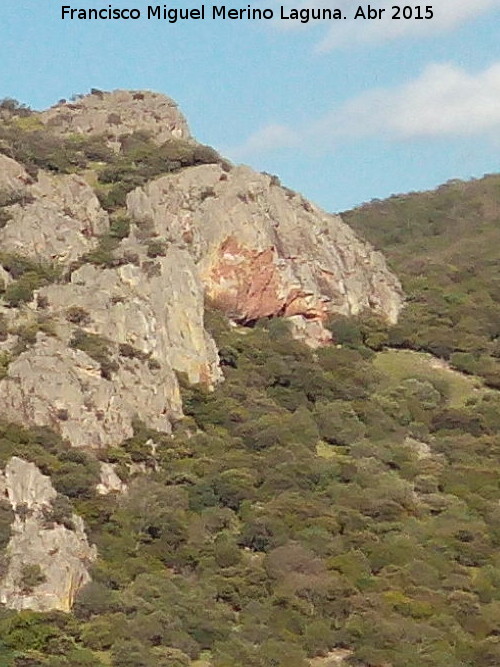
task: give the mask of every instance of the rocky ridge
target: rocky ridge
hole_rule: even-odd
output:
[[[250,324],[262,317],[288,317],[296,336],[315,346],[330,339],[323,322],[332,314],[353,315],[369,309],[394,323],[403,302],[398,279],[388,271],[383,256],[361,240],[337,216],[328,214],[280,184],[275,177],[222,163],[188,167],[157,178],[127,194],[125,213],[131,221],[131,233],[116,246],[108,264],[95,266],[87,258],[110,231],[110,214],[102,208],[86,174],[53,174],[40,170],[35,178],[13,159],[0,155],[0,188],[9,217],[0,230],[1,251],[54,265],[63,277],[37,289],[33,300],[24,307],[23,318],[36,322],[50,320],[55,337],[38,336],[34,345],[9,364],[7,375],[0,383],[5,416],[35,425],[49,424],[76,446],[95,447],[117,444],[131,434],[133,414],[139,414],[151,426],[168,432],[171,422],[182,415],[176,372],[185,373],[189,382],[213,386],[221,377],[215,344],[203,326],[203,305],[206,298],[240,324]],[[83,132],[103,135],[117,124],[108,117],[117,112],[124,118],[124,132],[153,132],[157,141],[189,136],[186,122],[170,99],[151,93],[124,92],[102,93],[98,91],[71,104],[60,104],[38,115],[47,126],[61,133]],[[106,339],[114,370],[104,378],[98,362],[81,349],[67,348],[78,331]],[[3,307],[3,315],[13,331],[20,313]],[[12,272],[4,272],[4,286],[13,280]],[[58,369],[57,381],[51,379],[53,367]]]

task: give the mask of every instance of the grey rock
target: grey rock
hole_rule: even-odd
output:
[[[51,285],[39,292],[49,300],[48,312],[62,317],[72,305],[77,305],[90,316],[84,327],[87,331],[103,335],[118,343],[130,345],[159,364],[169,378],[176,406],[178,399],[177,381],[171,369],[185,373],[191,382],[212,385],[220,379],[221,375],[215,343],[205,331],[203,321],[203,289],[190,253],[171,246],[164,256],[153,259],[146,258],[145,249],[128,243],[128,253],[132,248],[138,257],[137,265],[129,263],[114,269],[101,269],[88,264],[72,274],[71,283],[63,285]]]
[[[73,175],[54,176],[40,170],[37,182],[28,188],[29,195],[34,199],[31,203],[11,207],[11,218],[0,232],[0,244],[3,250],[19,253],[38,260],[54,261],[61,265],[67,265],[97,246],[98,241],[95,236],[105,233],[109,228],[108,214],[101,208],[95,193],[81,176]]]
[[[100,462],[100,481],[96,488],[98,495],[107,495],[111,493],[125,493],[127,489],[127,485],[122,481],[116,472],[114,465],[106,462]]]
[[[118,368],[110,381],[101,376],[99,364],[80,350],[68,348],[61,340],[38,333],[37,343],[10,363],[7,375],[0,383],[0,401],[3,417],[17,423],[52,427],[76,447],[98,448],[118,444],[133,434],[132,421],[137,414],[153,428],[169,433],[171,420],[181,415],[181,403],[177,385],[172,375],[163,368],[151,370],[146,362],[136,359],[118,359]]]
[[[0,206],[4,206],[10,201],[26,194],[28,185],[33,181],[22,166],[14,160],[0,153]]]
[[[38,611],[58,610],[69,611],[79,589],[89,581],[88,567],[97,556],[96,548],[89,545],[81,518],[72,514],[73,531],[57,523],[46,523],[46,513],[57,494],[50,481],[35,465],[17,457],[12,457],[0,477],[5,493],[15,512],[15,519],[11,529],[12,535],[6,550],[9,565],[6,574],[0,581],[0,602],[12,609],[30,609]],[[44,581],[30,589],[23,587],[23,568],[34,565],[39,567]]]

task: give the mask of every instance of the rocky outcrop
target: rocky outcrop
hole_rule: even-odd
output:
[[[100,481],[96,488],[97,493],[100,495],[107,495],[111,493],[125,493],[127,489],[127,485],[123,482],[116,472],[114,465],[106,462],[100,462]]]
[[[0,153],[0,206],[4,206],[23,197],[27,190],[27,186],[33,181],[23,167],[14,160]]]
[[[4,473],[0,473],[0,486],[16,514],[11,530],[11,538],[6,550],[8,565],[6,574],[0,581],[0,602],[12,609],[32,609],[38,611],[58,610],[69,611],[78,590],[89,581],[88,567],[96,557],[96,549],[88,544],[81,518],[73,513],[70,528],[50,520],[52,504],[57,494],[50,481],[35,465],[13,456],[8,463]],[[34,581],[27,580],[26,574],[30,569],[33,577],[33,568],[39,575]]]
[[[28,426],[50,426],[73,446],[94,449],[115,446],[133,435],[133,423],[137,416],[151,428],[166,433],[183,414],[177,373],[183,373],[191,383],[212,387],[222,378],[216,345],[204,327],[205,296],[238,323],[250,324],[262,317],[286,317],[295,337],[315,346],[330,340],[324,322],[331,314],[354,315],[368,308],[394,323],[403,302],[398,280],[389,272],[382,256],[357,238],[338,216],[331,216],[280,184],[275,177],[226,164],[206,164],[180,169],[181,159],[158,168],[178,169],[127,194],[127,211],[133,222],[128,239],[109,238],[110,221],[90,185],[92,169],[86,172],[89,183],[79,174],[56,175],[39,169],[34,181],[19,163],[0,154],[0,250],[57,265],[65,270],[48,272],[11,257],[2,259],[8,272],[0,265],[0,285],[11,293],[0,306],[2,316],[0,400],[0,417]],[[54,501],[60,500],[49,479],[32,464],[14,456],[0,475],[0,494],[7,498],[16,516],[7,550],[8,569],[0,582],[0,602],[14,609],[69,610],[79,588],[89,581],[88,567],[96,552],[88,544],[81,519],[74,514],[63,524],[54,519]],[[154,93],[118,91],[107,93],[95,92],[73,103],[62,103],[36,117],[55,133],[100,136],[117,151],[124,136],[144,131],[158,144],[179,138],[184,148],[195,146],[185,120],[172,100]],[[102,463],[98,494],[121,493],[127,490],[110,463]],[[19,299],[10,284],[23,279]],[[113,222],[128,224],[121,209]],[[131,472],[146,472],[144,464],[137,463]],[[99,254],[85,256],[99,245]]]
[[[162,177],[129,194],[127,200],[128,211],[136,223],[136,235],[140,236],[146,227],[153,236],[187,247],[195,259],[208,297],[238,322],[246,323],[268,316],[301,317],[311,321],[322,322],[331,314],[355,315],[368,308],[394,322],[402,305],[402,294],[398,279],[387,269],[383,256],[366,243],[359,240],[351,229],[337,216],[329,215],[297,194],[280,186],[273,177],[257,173],[246,167],[236,167],[228,171],[218,165],[203,165]]]
[[[177,138],[190,139],[190,134],[186,120],[177,108],[177,104],[169,97],[149,91],[135,91],[118,90],[111,92],[96,91],[71,102],[63,102],[40,114],[40,120],[54,131],[62,133],[81,133],[91,135],[104,135],[112,142],[117,142],[119,137],[139,131],[147,132],[156,143],[161,144],[173,137]]]
[[[73,175],[54,176],[39,170],[37,183],[25,188],[24,192],[29,201],[23,205],[10,206],[10,219],[0,231],[0,245],[3,251],[8,251],[25,255],[37,260],[54,261],[61,265],[67,265],[97,246],[97,235],[104,234],[109,228],[108,214],[101,208],[95,193],[81,176]],[[0,163],[0,175],[2,167]]]
[[[204,328],[204,297],[223,309],[235,322],[247,324],[264,317],[287,317],[295,337],[315,346],[330,340],[324,322],[331,314],[354,315],[368,308],[394,323],[403,302],[399,283],[386,267],[383,257],[357,238],[338,216],[331,216],[280,184],[276,178],[242,167],[214,164],[189,167],[156,179],[128,194],[126,207],[133,222],[130,238],[123,239],[108,261],[98,266],[85,262],[85,256],[109,230],[109,218],[88,183],[79,175],[55,175],[39,170],[36,183],[14,160],[0,156],[0,192],[5,192],[7,211],[0,234],[1,249],[64,266],[64,280],[39,288],[29,307],[6,309],[11,333],[28,323],[35,328],[40,321],[53,336],[39,333],[35,344],[9,362],[6,376],[0,382],[2,416],[28,425],[50,425],[77,447],[100,447],[117,444],[132,434],[132,422],[136,414],[150,426],[166,433],[183,412],[176,372],[185,374],[190,382],[212,387],[222,378],[215,344]],[[96,91],[72,104],[61,104],[39,115],[40,121],[58,132],[104,135],[112,142],[126,133],[148,131],[158,143],[176,137],[190,140],[186,122],[171,100],[155,93],[116,91],[108,94]],[[81,349],[73,349],[69,343],[77,330],[108,339],[113,371],[104,373],[101,363]],[[0,269],[5,284],[14,278]],[[12,335],[7,341],[9,351],[17,339]]]
[[[31,425],[47,425],[53,428],[76,447],[98,448],[117,444],[133,434],[132,422],[137,414],[152,428],[165,432],[170,432],[171,419],[181,416],[181,402],[175,375],[165,367],[151,368],[147,361],[135,358],[118,357],[110,380],[102,376],[100,365],[81,350],[69,348],[64,342],[54,337],[38,334],[36,344],[10,363],[6,377],[0,383],[0,403],[2,407],[2,416],[13,421]]]
[[[53,285],[40,291],[40,295],[46,298],[48,312],[63,317],[75,303],[88,317],[84,327],[88,331],[106,336],[117,343],[130,346],[147,356],[164,369],[172,386],[178,388],[172,369],[186,374],[190,382],[212,386],[221,376],[215,343],[205,331],[203,320],[203,288],[197,274],[197,270],[189,253],[172,246],[161,256],[151,259],[147,257],[145,247],[128,242],[122,250],[125,254],[134,256],[134,263],[127,263],[115,269],[100,269],[88,264],[73,273],[69,284]]]

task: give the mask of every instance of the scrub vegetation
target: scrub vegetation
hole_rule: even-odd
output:
[[[133,438],[99,456],[115,464],[130,486],[127,496],[97,497],[95,461],[85,453],[71,450],[46,430],[35,432],[4,425],[0,445],[3,461],[14,452],[37,462],[85,520],[99,553],[91,584],[81,590],[72,614],[2,611],[0,633],[13,665],[103,665],[128,666],[189,665],[205,657],[213,667],[308,665],[310,659],[340,647],[351,648],[350,664],[409,666],[494,665],[499,663],[500,529],[498,461],[500,441],[500,395],[495,391],[465,392],[459,405],[453,379],[428,365],[396,376],[386,365],[386,358],[361,344],[326,347],[314,352],[292,339],[283,320],[264,321],[251,329],[230,328],[222,315],[211,310],[206,319],[221,351],[226,381],[213,393],[183,383],[186,418],[177,424],[173,437],[153,432],[137,421]],[[131,464],[141,463],[149,473],[130,474]]]

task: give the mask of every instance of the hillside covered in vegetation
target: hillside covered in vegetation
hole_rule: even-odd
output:
[[[72,614],[3,611],[0,623],[4,659],[16,665],[169,666],[199,665],[307,667],[309,659],[343,647],[352,651],[348,664],[402,666],[495,665],[499,662],[500,566],[498,559],[500,528],[498,459],[500,395],[470,384],[461,387],[461,404],[456,399],[456,379],[421,361],[400,375],[380,371],[379,357],[366,347],[330,346],[315,352],[292,340],[279,320],[248,330],[229,327],[219,313],[209,313],[211,328],[220,347],[226,381],[213,393],[187,386],[182,390],[187,417],[178,424],[173,438],[152,432],[138,422],[134,437],[97,456],[115,464],[129,487],[128,495],[96,496],[94,457],[66,449],[48,436],[3,426],[2,459],[16,452],[51,473],[60,492],[84,518],[100,556],[92,568],[93,582],[80,591]],[[143,468],[143,473],[129,473],[132,464]]]
[[[375,201],[343,214],[345,221],[382,251],[400,278],[407,296],[407,305],[397,326],[390,333],[388,341],[391,346],[425,350],[450,361],[454,367],[466,373],[482,375],[488,384],[498,388],[500,382],[500,175],[490,175],[470,182],[452,181],[433,191],[395,196],[383,201]]]
[[[212,149],[195,143],[173,101],[149,92],[93,93],[38,115],[9,99],[0,104],[0,593],[0,667],[494,667],[500,663],[500,399],[498,374],[500,177],[446,185],[435,192],[396,197],[344,213],[344,221],[386,254],[393,270],[401,277],[407,298],[403,310],[400,284],[381,256],[340,221],[279,184],[279,179],[229,164]]]

